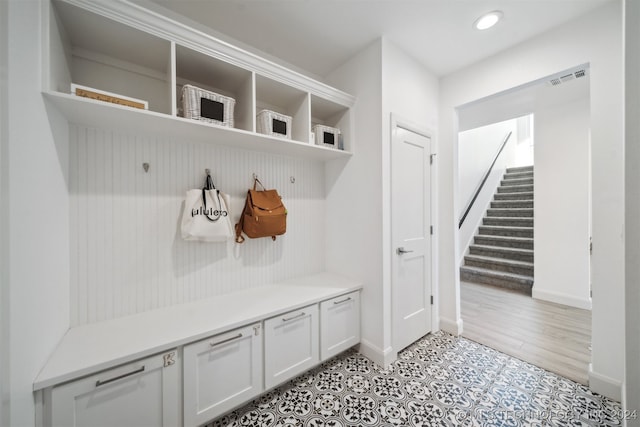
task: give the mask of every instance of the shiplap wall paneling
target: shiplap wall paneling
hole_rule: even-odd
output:
[[[324,270],[324,216],[325,212],[324,165],[318,162],[192,142],[126,134],[115,131],[71,126],[71,235],[72,247],[71,322],[73,326],[110,319],[271,283],[293,277]],[[216,187],[231,195],[231,212],[235,224],[243,207],[247,189],[252,185],[252,174],[256,173],[267,188],[277,188],[289,212],[286,235],[272,239],[246,239],[245,244],[184,242],[179,229],[185,193],[188,189],[202,187],[206,168],[211,170]],[[150,167],[146,174],[142,166],[146,161]]]

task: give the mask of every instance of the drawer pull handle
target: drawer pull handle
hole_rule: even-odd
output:
[[[135,370],[115,377],[105,380],[100,380],[96,381],[96,387],[99,387],[118,380],[140,373],[145,371],[145,366],[143,366]]]
[[[235,336],[228,338],[218,342],[212,342],[211,341],[210,346],[213,347],[241,338],[243,336],[242,333],[240,333]]]
[[[295,316],[288,318],[283,318],[282,320],[283,322],[287,322],[301,317],[305,316],[305,314],[306,313],[302,312],[301,313]]]
[[[348,297],[344,299],[339,301],[334,301],[334,305],[336,305],[344,303],[351,300],[351,297]]]

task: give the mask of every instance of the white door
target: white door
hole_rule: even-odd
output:
[[[431,182],[430,164],[431,142],[429,137],[419,134],[396,125],[393,130],[391,157],[391,182],[392,260],[392,297],[393,343],[394,349],[401,350],[429,332],[431,328]]]

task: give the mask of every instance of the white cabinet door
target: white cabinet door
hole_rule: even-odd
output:
[[[323,361],[359,343],[360,341],[360,292],[355,292],[320,303],[320,317],[321,321],[320,332],[320,344],[321,360]]]
[[[265,330],[265,388],[269,389],[305,371],[319,362],[318,306],[315,304],[310,306],[268,319],[264,322]]]
[[[261,325],[257,323],[184,346],[184,426],[188,427],[200,425],[232,409],[262,392],[262,340]]]
[[[161,426],[168,427],[181,425],[181,407],[178,352],[174,350],[153,356],[55,387],[51,390],[51,422],[53,426],[75,427],[86,426],[99,426],[110,427],[117,426],[156,427]]]

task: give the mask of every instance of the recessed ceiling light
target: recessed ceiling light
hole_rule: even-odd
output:
[[[485,14],[480,17],[475,21],[473,25],[475,29],[481,30],[485,30],[494,26],[503,16],[503,11],[493,11]]]

